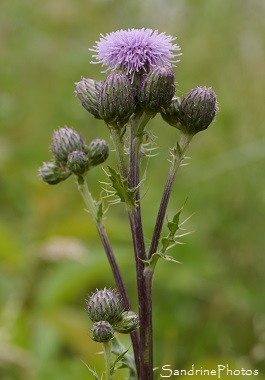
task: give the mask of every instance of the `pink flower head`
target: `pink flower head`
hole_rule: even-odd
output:
[[[93,63],[100,63],[104,66],[108,66],[107,71],[111,69],[120,69],[133,80],[136,72],[137,73],[149,72],[151,68],[160,65],[167,65],[177,63],[176,57],[182,54],[178,53],[173,53],[180,50],[180,47],[176,44],[171,43],[176,39],[163,33],[159,34],[157,30],[147,29],[141,28],[143,29],[137,29],[119,30],[106,35],[107,36],[101,35],[100,41],[96,42],[96,45],[90,50],[96,53],[93,57],[98,61]]]

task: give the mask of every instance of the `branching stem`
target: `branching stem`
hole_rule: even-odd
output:
[[[118,290],[122,297],[124,306],[126,310],[131,310],[129,299],[118,265],[115,258],[113,250],[106,232],[105,227],[102,221],[103,220],[99,221],[97,208],[95,201],[92,196],[88,188],[87,183],[83,177],[77,177],[77,183],[79,191],[80,192],[88,210],[95,224],[102,243],[112,270],[113,274],[116,284]],[[134,353],[136,363],[136,367],[139,368],[139,340],[138,335],[136,331],[131,333],[131,337]]]

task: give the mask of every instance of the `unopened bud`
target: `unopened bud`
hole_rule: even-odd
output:
[[[167,65],[160,65],[162,66],[157,66],[149,72],[146,76],[144,80],[141,84],[138,93],[138,99],[140,106],[148,112],[153,113],[161,112],[160,111],[169,107],[172,98],[173,98],[175,90],[175,82],[174,73],[171,67]]]
[[[179,128],[180,124],[179,117],[179,109],[181,101],[180,98],[174,96],[168,108],[161,111],[161,115],[164,120],[169,124],[174,127]]]
[[[102,119],[104,119],[108,124],[120,127],[123,127],[128,121],[130,117],[133,113],[135,109],[135,94],[129,79],[125,74],[115,72],[111,72],[107,77],[103,83],[103,86],[100,92],[99,101],[99,113]]]
[[[114,337],[115,333],[113,328],[109,322],[102,320],[101,321],[95,322],[91,330],[93,338],[96,342],[105,343],[109,341]]]
[[[66,166],[68,157],[68,154],[74,151],[85,151],[86,146],[84,141],[82,137],[74,130],[68,127],[64,127],[54,132],[52,140],[51,150],[54,156],[56,162],[60,163],[62,165]]]
[[[211,88],[201,87],[197,87],[189,92],[182,100],[179,109],[179,119],[181,123],[181,129],[184,133],[193,135],[207,128],[213,120],[216,115],[218,111],[217,102],[215,94]]]
[[[88,154],[88,158],[91,166],[95,166],[105,162],[109,155],[109,147],[108,143],[105,140],[97,138],[92,140],[87,149]]]
[[[39,175],[43,181],[51,185],[54,185],[60,182],[65,180],[71,175],[71,171],[65,168],[63,168],[59,166],[54,162],[44,162],[42,166],[39,169]]]
[[[82,78],[82,80],[81,81],[76,83],[76,92],[75,90],[76,95],[81,102],[82,106],[90,113],[96,118],[101,119],[100,115],[99,114],[99,93],[103,85],[102,82],[99,82],[95,80],[91,79]]]
[[[116,331],[124,334],[128,334],[135,330],[138,327],[139,323],[139,318],[137,314],[135,312],[131,311],[124,311],[122,314],[122,319],[114,325],[115,332]]]
[[[67,166],[70,171],[74,174],[78,176],[81,176],[85,174],[89,169],[90,163],[87,154],[81,151],[74,151],[68,154]]]
[[[123,309],[119,294],[115,291],[104,288],[103,290],[98,290],[91,295],[87,301],[87,310],[89,318],[94,322],[97,322],[102,320],[107,321],[112,324],[119,321],[122,315]]]

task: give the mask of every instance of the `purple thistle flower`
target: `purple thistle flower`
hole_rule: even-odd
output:
[[[90,63],[100,63],[104,66],[108,66],[107,71],[111,69],[120,69],[133,80],[136,73],[140,73],[149,72],[151,68],[160,65],[167,65],[176,63],[180,60],[175,59],[182,53],[173,53],[180,50],[180,47],[176,44],[171,43],[177,38],[160,33],[156,30],[141,28],[143,29],[137,29],[119,30],[106,35],[107,36],[101,35],[100,39],[93,48],[88,50],[97,53],[93,56],[98,61]]]

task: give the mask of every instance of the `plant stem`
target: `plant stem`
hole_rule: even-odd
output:
[[[79,192],[80,192],[88,210],[95,224],[102,243],[112,270],[113,274],[116,284],[118,290],[122,297],[124,306],[126,310],[131,310],[131,306],[130,304],[128,295],[123,281],[119,268],[115,258],[114,253],[106,232],[105,227],[102,221],[100,223],[97,214],[97,208],[94,200],[89,190],[86,182],[83,177],[77,177],[77,181]],[[133,331],[130,335],[131,335],[132,344],[136,363],[136,368],[139,369],[139,340],[137,332]]]
[[[140,361],[140,380],[153,380],[153,354],[152,331],[152,299],[151,288],[149,288],[149,281],[146,282],[144,271],[145,266],[143,261],[146,260],[146,255],[144,239],[141,216],[140,199],[140,187],[134,196],[137,203],[136,207],[127,207],[131,230],[135,256],[137,278],[138,300],[140,327],[140,349],[139,353]],[[131,119],[129,129],[129,187],[132,188],[139,186],[140,180],[141,143],[142,145],[143,131],[145,126],[152,116],[145,113],[143,113]]]
[[[102,343],[104,352],[105,363],[106,373],[106,380],[113,380],[114,370],[115,369],[111,368],[111,341],[108,342],[104,343]]]
[[[148,258],[150,259],[157,249],[159,241],[164,220],[166,212],[169,199],[174,181],[177,171],[181,163],[184,158],[184,155],[188,147],[193,136],[187,134],[181,133],[180,139],[176,147],[172,151],[172,157],[173,157],[166,184],[160,205],[153,234],[149,251]]]

